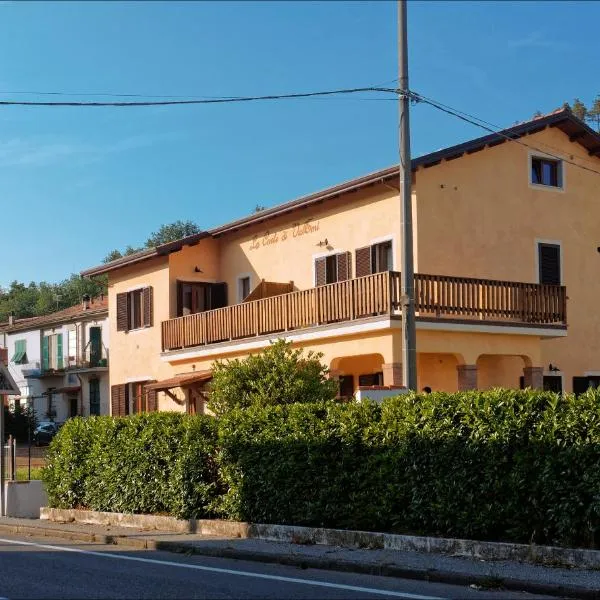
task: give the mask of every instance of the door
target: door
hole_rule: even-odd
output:
[[[95,327],[90,327],[89,332],[90,340],[89,344],[90,350],[89,359],[90,363],[90,367],[97,367],[102,357],[101,327],[93,326]]]
[[[70,417],[76,417],[78,414],[78,398],[76,397],[73,397],[69,398],[69,409],[70,407],[69,413]]]

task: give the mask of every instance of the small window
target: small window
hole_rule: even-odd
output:
[[[557,285],[561,285],[561,271],[560,246],[555,244],[538,243],[539,284]]]
[[[371,273],[378,273],[392,270],[393,263],[392,256],[392,241],[386,241],[386,242],[375,244],[371,246]]]
[[[531,184],[540,185],[559,188],[562,187],[562,165],[561,161],[537,157],[531,157]]]
[[[250,277],[248,276],[238,278],[239,302],[242,302],[250,293]]]
[[[562,376],[558,375],[544,375],[543,380],[543,390],[558,393],[562,393]]]

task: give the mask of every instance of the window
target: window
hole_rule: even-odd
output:
[[[378,386],[383,385],[383,372],[368,374],[364,374],[359,376],[359,387]]]
[[[63,338],[62,334],[51,334],[43,337],[42,344],[42,370],[60,370],[64,368],[63,349]]]
[[[238,301],[243,302],[245,298],[247,298],[250,293],[250,276],[245,276],[238,278]]]
[[[182,282],[178,282],[177,303],[177,316],[184,316],[223,307],[227,305],[227,287],[226,283]]]
[[[151,327],[153,319],[153,287],[144,287],[129,292],[117,294],[117,331],[127,331],[144,327]]]
[[[392,252],[392,242],[390,241],[379,243],[371,246],[371,273],[378,273],[392,270],[393,263]]]
[[[558,375],[543,375],[543,390],[558,393],[562,393],[562,376]]]
[[[342,253],[333,254],[315,259],[315,287],[347,280],[351,278],[351,254],[348,252],[340,252]]]
[[[325,262],[325,283],[327,284],[334,283],[338,281],[337,264],[337,257],[335,255],[326,257]]]
[[[89,415],[100,415],[100,385],[98,379],[91,379],[89,382]]]
[[[562,165],[561,161],[537,157],[531,157],[531,184],[539,185],[562,188]]]
[[[393,245],[391,239],[386,241],[359,248],[355,250],[355,265],[356,263],[355,273],[356,277],[363,277],[375,273],[389,271],[393,269]]]
[[[102,358],[102,329],[98,326],[92,326],[89,330],[89,363],[90,367],[98,367]]]
[[[69,366],[76,366],[78,357],[77,346],[77,331],[74,329],[67,331],[67,357]]]
[[[23,364],[27,363],[26,346],[26,339],[20,340],[15,340],[15,349],[14,354],[11,361],[16,364]]]
[[[540,284],[561,285],[561,266],[560,245],[556,244],[538,243],[538,261],[539,271],[538,275]]]

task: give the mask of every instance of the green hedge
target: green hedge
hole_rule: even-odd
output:
[[[117,419],[103,418],[76,420],[65,425],[52,445],[45,475],[52,506],[84,506],[95,509],[134,512],[162,512],[183,516],[215,515],[249,521],[346,528],[485,539],[600,547],[600,396],[591,391],[579,397],[542,393],[497,390],[488,392],[402,396],[377,404],[306,404],[237,410],[218,420],[165,413]]]
[[[171,514],[179,517],[212,516],[211,506],[216,496],[220,494],[217,469],[214,459],[217,430],[215,420],[209,417],[190,417],[173,413],[139,414],[128,418],[96,417],[71,419],[62,428],[50,446],[43,474],[51,506],[62,508],[74,508],[83,507],[95,510],[138,513]]]

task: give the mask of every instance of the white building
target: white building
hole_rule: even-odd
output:
[[[12,319],[0,326],[0,345],[7,349],[8,369],[20,390],[20,396],[9,397],[9,403],[19,402],[23,406],[32,405],[38,421],[53,420],[60,423],[71,417],[80,415],[109,414],[109,353],[108,298],[102,297],[90,300],[85,298],[81,304],[44,316],[21,319]]]

